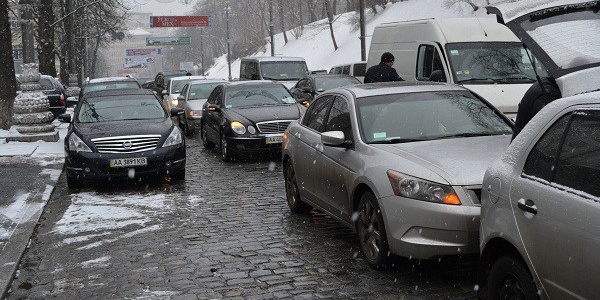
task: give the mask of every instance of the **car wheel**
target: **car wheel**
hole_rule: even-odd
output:
[[[224,161],[229,162],[233,160],[234,159],[234,155],[233,151],[228,145],[226,137],[222,132],[221,134],[220,143],[220,147],[222,158]]]
[[[508,299],[539,299],[535,285],[531,276],[522,263],[509,256],[505,256],[498,259],[493,265],[487,280],[487,299],[491,300]]]
[[[359,204],[359,216],[356,224],[361,248],[363,254],[365,259],[370,266],[375,269],[380,269],[386,267],[390,260],[388,244],[382,215],[378,204],[374,194],[370,192],[366,192],[361,196]]]
[[[308,212],[311,208],[310,206],[301,200],[299,190],[297,184],[295,175],[295,171],[291,162],[287,162],[286,164],[284,176],[286,193],[287,202],[290,209],[293,213],[304,213]]]
[[[185,178],[185,167],[184,169],[174,172],[173,173],[171,177],[174,181],[178,181],[186,179]]]
[[[207,136],[206,129],[203,123],[201,123],[201,140],[202,138],[204,148],[209,149],[213,149],[215,145],[215,144],[209,141]]]
[[[184,118],[184,128],[185,135],[189,137],[193,136],[194,132],[189,126],[189,124],[187,118]]]
[[[82,187],[82,183],[81,180],[71,177],[67,176],[67,184],[69,189],[78,189]]]

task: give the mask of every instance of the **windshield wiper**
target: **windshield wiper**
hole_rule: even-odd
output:
[[[480,81],[489,82],[498,82],[494,79],[490,78],[469,78],[471,79],[459,80],[457,83],[461,84],[459,83],[474,82],[482,82]]]
[[[446,135],[433,138],[431,139],[434,140],[439,139],[443,139],[459,137],[473,137],[484,136],[499,135],[503,135],[506,133],[500,132],[481,132],[479,133],[461,133]]]
[[[384,140],[374,141],[373,141],[368,144],[392,144],[405,143],[419,141],[424,141],[428,139],[418,138],[411,138],[413,139],[405,138],[388,138]]]
[[[498,81],[504,82],[515,81],[524,81],[528,83],[532,83],[536,81],[536,80],[526,76],[512,76],[514,77],[510,77],[498,79]]]

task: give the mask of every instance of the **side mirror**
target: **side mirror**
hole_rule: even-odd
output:
[[[70,104],[75,104],[79,101],[78,100],[76,97],[72,96],[68,97],[67,98],[67,103]]]
[[[64,114],[59,115],[58,119],[62,122],[65,123],[71,123],[72,119],[72,118],[71,114],[66,113]]]
[[[164,95],[168,93],[168,91],[166,90],[162,90],[161,94],[162,93]]]
[[[328,146],[339,147],[343,145],[344,145],[345,140],[345,136],[343,132],[341,131],[327,131],[329,132],[325,132],[321,133],[321,141],[322,141],[324,145]]]
[[[208,105],[208,111],[211,112],[219,112],[220,110],[220,108],[218,106],[214,105]]]
[[[177,116],[182,115],[184,114],[184,110],[178,107],[172,107],[170,110],[170,115],[173,116]]]

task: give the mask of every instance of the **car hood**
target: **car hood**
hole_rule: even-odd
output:
[[[496,159],[500,158],[509,144],[511,139],[510,134],[500,136],[493,136],[458,138],[416,142],[395,144],[376,144],[371,146],[403,158],[423,167],[419,172],[412,172],[408,175],[440,182],[429,175],[431,171],[444,179],[448,184],[465,186],[482,184],[483,178],[486,170]]]
[[[190,100],[186,101],[187,106],[192,110],[202,110],[204,103],[206,103],[207,99],[199,99],[197,100]]]
[[[488,12],[498,15],[498,21],[505,24],[533,53],[537,58],[541,60],[551,76],[556,79],[563,97],[598,90],[600,86],[600,37],[597,32],[600,23],[599,2],[595,1],[567,0],[521,0],[519,1],[504,1],[487,8]]]
[[[110,122],[92,123],[76,123],[75,128],[80,137],[87,139],[91,139],[105,137],[120,136],[135,135],[158,134],[165,135],[170,133],[170,130],[173,126],[173,122],[169,117],[164,119],[142,120],[131,120]]]
[[[252,107],[231,108],[227,109],[227,113],[231,120],[246,121],[254,123],[277,120],[298,120],[303,112],[303,107],[298,104],[292,104],[290,105],[260,106]]]

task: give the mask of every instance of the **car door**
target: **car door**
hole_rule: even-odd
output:
[[[555,122],[531,150],[524,165],[522,173],[512,181],[510,189],[510,201],[526,255],[551,299],[592,299],[597,297],[596,281],[600,273],[600,267],[597,262],[600,258],[600,173],[600,110],[567,113]]]
[[[310,105],[301,122],[301,129],[294,133],[292,133],[298,141],[294,150],[294,154],[293,161],[301,196],[310,201],[317,203],[319,198],[316,196],[319,192],[315,183],[322,179],[317,162],[317,155],[322,152],[317,150],[322,148],[320,133],[325,130],[325,124],[334,96],[327,95],[317,99],[314,103]]]
[[[223,98],[223,86],[218,86],[213,90],[204,106],[203,110],[203,114],[206,114],[203,118],[204,125],[206,129],[207,138],[212,142],[218,144],[220,141],[220,123],[222,112],[221,113]]]
[[[353,208],[349,196],[349,188],[355,176],[355,169],[358,163],[356,153],[353,149],[354,137],[352,127],[348,100],[341,96],[336,96],[330,110],[325,128],[325,131],[343,131],[348,146],[344,147],[336,147],[321,145],[318,149],[321,153],[317,155],[317,164],[320,169],[318,173],[323,178],[316,183],[320,185],[320,197],[332,206],[332,211],[341,218],[345,220],[350,220]]]

